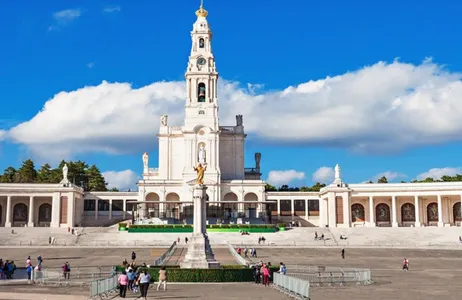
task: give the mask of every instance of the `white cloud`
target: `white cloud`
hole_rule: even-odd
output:
[[[372,181],[376,181],[384,176],[386,177],[389,182],[398,179],[402,179],[407,177],[408,176],[402,173],[390,171],[386,171],[381,173],[380,173],[372,177]]]
[[[108,6],[103,9],[103,12],[108,13],[120,12],[121,11],[121,7],[117,5],[113,6]]]
[[[462,109],[462,89],[461,74],[447,72],[442,67],[428,60],[419,65],[408,64],[395,61],[389,64],[383,62],[341,75],[305,83],[279,91],[267,91],[256,89],[260,85],[247,85],[221,80],[219,86],[220,121],[222,125],[232,125],[236,114],[244,114],[244,124],[247,132],[260,138],[285,142],[302,143],[309,146],[333,146],[369,153],[378,153],[398,151],[408,147],[462,140],[462,124],[459,120]],[[136,89],[127,83],[110,83],[104,82],[97,86],[89,86],[70,92],[60,92],[46,102],[42,111],[31,119],[13,128],[10,133],[12,140],[27,146],[33,151],[52,155],[57,154],[94,151],[116,153],[129,151],[133,153],[145,151],[147,146],[153,147],[159,123],[159,115],[169,113],[169,125],[181,125],[183,121],[186,85],[182,82],[158,82]]]
[[[6,138],[7,132],[5,130],[1,130],[0,128],[0,141],[2,141]]]
[[[64,10],[53,13],[53,17],[57,22],[62,23],[66,23],[71,21],[81,16],[81,10],[79,9],[67,9],[65,10]]]
[[[457,168],[451,167],[445,167],[443,168],[433,168],[425,172],[418,175],[417,175],[416,179],[419,180],[423,180],[427,178],[432,178],[436,180],[438,180],[443,176],[445,175],[450,176],[454,176],[458,174],[462,174],[462,168],[460,167],[455,167]]]
[[[53,13],[53,19],[55,20],[55,24],[51,25],[48,26],[48,31],[57,31],[61,29],[63,27],[81,16],[81,10],[79,9],[67,9],[65,10],[64,10]]]
[[[293,181],[296,180],[302,180],[306,177],[304,172],[299,172],[295,170],[273,170],[268,173],[268,178],[267,180],[270,184],[275,185],[281,185],[288,184]]]
[[[128,169],[121,171],[107,171],[102,173],[105,179],[108,184],[108,188],[112,188],[115,187],[122,191],[127,189],[136,190],[136,184],[139,178],[139,176],[132,170]]]
[[[91,62],[87,64],[87,66],[89,69],[93,68],[95,64],[92,62]]]
[[[312,177],[313,181],[323,183],[330,183],[334,178],[334,170],[332,167],[328,167],[324,166],[316,170],[312,175]]]

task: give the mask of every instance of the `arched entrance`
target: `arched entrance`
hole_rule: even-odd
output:
[[[38,222],[41,223],[47,223],[51,222],[51,219],[52,205],[48,203],[43,203],[45,204],[40,205],[39,210]]]
[[[453,205],[453,214],[454,222],[461,222],[462,220],[462,218],[461,213],[462,215],[461,206],[461,202],[458,202]]]
[[[147,218],[157,218],[162,217],[161,215],[159,203],[158,203],[160,199],[159,195],[156,193],[152,192],[146,195],[146,199],[144,199],[148,202],[145,204],[138,205],[138,211],[141,209],[143,215]]]
[[[431,202],[433,203],[428,204],[427,209],[427,221],[430,222],[438,222],[438,204],[435,202]]]
[[[244,213],[246,218],[256,218],[257,216],[257,208],[258,204],[256,203],[244,203]],[[244,202],[249,201],[253,202],[257,202],[258,201],[258,197],[255,193],[251,192],[249,193],[247,193],[244,197]]]
[[[406,203],[401,206],[401,221],[404,222],[415,222],[416,220],[415,208],[414,204],[410,203]]]
[[[222,200],[228,202],[223,204],[223,217],[224,219],[237,218],[238,216],[238,198],[236,194],[232,192],[228,192],[230,193],[225,194]]]
[[[27,223],[28,221],[28,208],[26,204],[22,203],[19,203],[15,205],[13,209],[13,222]]]
[[[352,222],[364,222],[365,220],[365,210],[363,205],[359,203],[356,203],[351,206],[351,210]]]
[[[379,223],[390,223],[390,208],[388,204],[384,203],[381,203],[376,206],[376,222]]]
[[[172,203],[167,203],[165,207],[166,217],[169,218],[180,219],[180,206],[181,204],[179,203],[180,199],[179,195],[177,193],[171,192],[173,193],[168,193],[166,196],[166,201],[169,202],[174,202]]]

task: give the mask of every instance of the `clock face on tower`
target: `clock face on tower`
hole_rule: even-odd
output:
[[[206,59],[201,57],[201,59],[200,57],[197,61],[198,65],[205,65],[206,61]]]

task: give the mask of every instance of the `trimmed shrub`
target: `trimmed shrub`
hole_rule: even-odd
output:
[[[254,281],[252,269],[241,265],[222,265],[220,269],[182,269],[178,266],[166,266],[167,276],[167,280],[171,282],[250,282]],[[155,267],[147,268],[139,267],[140,272],[147,269],[151,277],[151,281],[155,282],[158,281],[158,273],[161,267]],[[276,265],[270,268],[271,278],[273,278],[272,274],[279,269]],[[120,272],[125,269],[123,266],[117,266],[115,271]]]

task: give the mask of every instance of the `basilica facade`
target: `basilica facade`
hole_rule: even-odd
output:
[[[124,220],[143,222],[179,223],[192,222],[192,188],[196,181],[196,167],[205,168],[204,183],[207,187],[207,218],[208,222],[240,223],[269,223],[297,221],[302,225],[326,227],[383,226],[391,227],[426,226],[448,227],[461,225],[462,182],[363,184],[347,184],[341,178],[340,167],[336,165],[334,181],[319,192],[265,192],[265,183],[261,178],[260,167],[261,153],[254,153],[254,165],[248,168],[244,167],[244,145],[246,136],[243,116],[237,114],[234,125],[220,126],[218,117],[219,97],[217,89],[218,73],[212,49],[212,32],[206,18],[207,12],[201,5],[191,32],[191,50],[185,76],[187,89],[184,124],[175,126],[169,124],[167,115],[161,115],[158,138],[159,152],[157,167],[147,152],[142,155],[143,170],[142,179],[137,183],[138,191],[128,192],[87,192],[67,180],[67,166],[63,170],[63,181],[58,184],[0,184],[0,226],[10,227],[29,226],[71,227],[80,226],[102,226]]]

